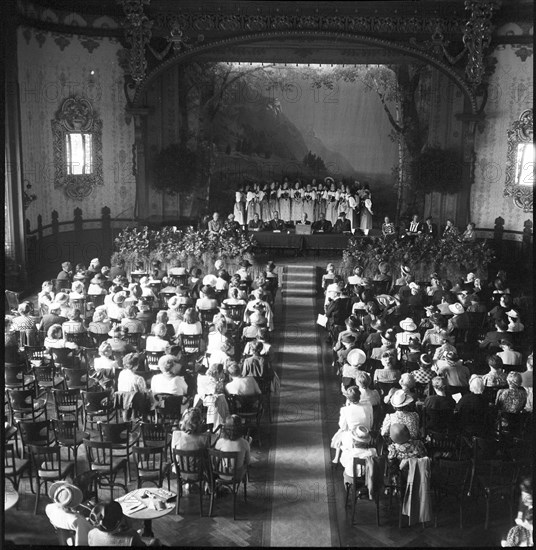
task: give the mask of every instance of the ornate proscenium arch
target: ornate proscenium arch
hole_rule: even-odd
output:
[[[292,31],[281,31],[254,33],[228,38],[205,44],[197,45],[176,54],[161,62],[148,73],[135,88],[134,96],[129,102],[129,109],[143,107],[143,97],[149,86],[155,79],[171,67],[193,57],[215,50],[220,50],[227,47],[257,42],[275,41],[279,39],[294,39],[333,40],[339,43],[343,41],[384,48],[429,64],[445,74],[455,82],[467,99],[471,110],[471,114],[476,114],[479,110],[477,95],[464,78],[461,73],[425,50],[395,41],[360,35],[338,32],[300,31],[290,30]]]

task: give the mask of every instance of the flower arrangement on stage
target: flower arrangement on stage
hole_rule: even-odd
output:
[[[146,226],[126,228],[121,232],[115,240],[116,251],[112,257],[112,263],[120,259],[124,260],[127,267],[132,269],[136,261],[143,261],[149,271],[151,261],[160,260],[164,267],[169,266],[199,267],[205,272],[211,270],[216,259],[221,259],[229,266],[236,264],[235,260],[244,258],[252,260],[252,250],[255,242],[252,236],[236,232],[223,232],[219,234],[211,234],[208,230],[196,231],[191,228],[184,230],[179,230],[173,227],[165,227],[158,229],[150,229]]]
[[[371,277],[376,273],[380,262],[387,262],[391,268],[391,273],[399,274],[401,264],[411,266],[417,280],[427,280],[432,272],[436,271],[444,277],[452,279],[466,275],[469,271],[473,271],[479,277],[485,277],[487,273],[487,267],[494,259],[495,255],[491,248],[485,241],[477,242],[461,242],[456,238],[433,239],[425,235],[410,239],[398,239],[379,237],[351,238],[346,249],[343,253],[343,263],[346,269],[351,270],[356,264],[363,267],[365,275]]]

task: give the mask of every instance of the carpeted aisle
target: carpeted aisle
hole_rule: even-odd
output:
[[[274,420],[277,425],[273,461],[274,467],[271,488],[271,519],[264,545],[277,546],[339,546],[338,536],[331,526],[337,524],[330,519],[330,488],[326,475],[329,470],[329,448],[323,435],[323,423],[322,396],[319,380],[321,367],[319,361],[321,351],[317,341],[315,303],[315,271],[313,266],[289,266],[282,282],[283,313],[281,339],[281,389],[277,413]]]

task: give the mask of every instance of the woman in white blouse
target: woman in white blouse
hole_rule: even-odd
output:
[[[187,394],[188,389],[187,384],[183,376],[179,376],[180,367],[177,358],[172,355],[163,355],[158,362],[158,369],[162,372],[154,376],[151,381],[151,390],[153,395],[163,393],[181,396]]]

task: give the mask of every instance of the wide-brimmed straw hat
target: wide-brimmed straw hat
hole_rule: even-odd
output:
[[[61,506],[73,508],[78,506],[82,503],[83,497],[82,491],[77,487],[65,481],[59,481],[54,483],[49,487],[48,494],[49,498]]]
[[[463,314],[465,311],[464,307],[459,303],[449,304],[449,309],[453,314],[458,315]]]
[[[358,425],[351,431],[352,435],[352,438],[355,443],[368,444],[371,440],[371,436],[369,431],[367,427],[362,425]]]
[[[347,356],[347,362],[352,366],[358,366],[363,364],[366,360],[366,354],[361,350],[356,348],[350,351]]]
[[[412,319],[408,317],[399,322],[399,326],[405,331],[414,331],[418,328]]]
[[[115,304],[120,304],[124,303],[127,297],[127,293],[124,291],[119,291],[113,295],[112,300]]]
[[[393,393],[390,400],[391,404],[394,408],[401,408],[414,402],[413,397],[407,394],[402,390],[398,390]]]

